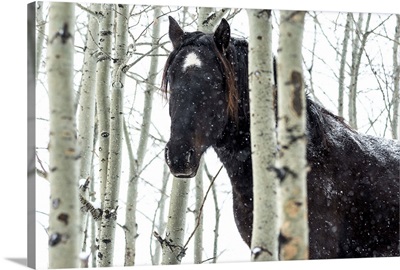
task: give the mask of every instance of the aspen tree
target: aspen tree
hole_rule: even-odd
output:
[[[48,232],[49,236],[49,268],[79,268],[80,239],[81,234],[78,193],[78,169],[80,154],[78,147],[76,129],[76,121],[74,109],[73,67],[74,59],[75,5],[71,3],[60,3],[54,2],[50,4],[48,41],[47,52],[47,71],[49,95],[50,123],[49,162],[50,201],[49,228]]]
[[[114,6],[116,16],[115,54],[112,76],[112,88],[110,118],[110,134],[109,155],[107,177],[107,181],[104,195],[103,214],[101,221],[101,228],[99,240],[98,263],[98,267],[106,267],[113,266],[113,262],[115,242],[115,237],[116,221],[118,213],[119,201],[119,193],[121,172],[122,154],[123,116],[123,93],[125,81],[125,74],[124,69],[127,59],[127,45],[129,10],[127,5],[119,4]]]
[[[280,180],[281,208],[282,222],[280,230],[281,236],[280,257],[284,260],[308,259],[308,236],[306,171],[307,167],[306,158],[306,109],[304,83],[302,68],[302,46],[305,12],[301,11],[281,11],[280,15],[279,40],[277,68],[278,82],[278,145],[279,149],[277,169]]]
[[[94,53],[97,51],[98,33],[99,25],[98,18],[90,14],[89,17],[88,31],[86,37],[86,49],[84,55],[84,61],[82,69],[82,75],[80,88],[80,94],[78,108],[79,117],[78,118],[78,139],[81,151],[81,158],[79,175],[79,179],[84,180],[84,183],[80,183],[80,195],[87,201],[89,187],[88,183],[92,183],[94,181],[91,177],[92,169],[94,144],[95,108],[95,95],[96,67],[97,59]],[[82,228],[86,233],[83,235],[88,235],[87,228],[87,221],[89,221],[87,213],[82,211],[81,214],[81,223]],[[100,11],[100,4],[91,4],[90,9],[95,12]],[[85,252],[85,244],[82,247],[82,252]],[[82,240],[86,244],[86,238]]]
[[[202,210],[202,206],[204,202],[203,178],[204,162],[204,155],[200,160],[198,171],[195,178],[195,212],[194,210],[195,216],[195,224],[198,225],[195,232],[194,237],[194,264],[198,264],[202,263],[203,243],[203,219],[204,213]]]
[[[158,221],[157,223],[158,233],[162,235],[164,234],[165,226],[166,228],[166,223],[164,218],[166,205],[167,198],[167,194],[166,192],[168,181],[170,174],[168,165],[164,162],[163,171],[163,176],[161,192],[160,198],[158,202]],[[161,246],[159,243],[155,243],[157,244],[155,249],[154,254],[152,257],[152,264],[157,266],[160,262],[161,256]],[[151,241],[150,246],[152,243]]]
[[[184,240],[185,235],[186,213],[190,183],[190,179],[175,178],[174,176],[170,198],[169,210],[166,230],[165,235],[165,239],[160,239],[160,235],[158,238],[162,246],[162,265],[180,264],[182,259],[185,255]]]
[[[347,17],[346,22],[344,35],[342,47],[340,64],[339,73],[339,84],[338,105],[338,115],[342,117],[344,116],[343,111],[343,105],[344,91],[345,85],[344,87],[345,76],[347,51],[349,36],[353,18],[352,13],[347,13]]]
[[[110,117],[110,99],[109,90],[110,84],[111,62],[112,38],[114,18],[114,13],[111,4],[103,4],[101,12],[102,17],[99,27],[99,52],[97,56],[96,83],[96,95],[97,113],[99,130],[98,147],[98,152],[100,164],[99,168],[100,188],[100,195],[103,208],[104,199],[104,195],[107,178],[107,173],[109,149]]]
[[[42,1],[37,1],[36,4],[36,23],[37,27],[36,34],[36,64],[35,77],[37,81],[37,76],[40,69],[41,59],[42,58],[43,44],[45,37],[45,29],[46,23],[43,18],[43,9],[44,9]]]
[[[351,73],[349,91],[349,101],[348,105],[349,115],[349,124],[352,128],[357,129],[357,102],[357,94],[358,78],[361,60],[364,50],[366,44],[367,38],[371,32],[368,30],[371,17],[371,14],[368,14],[365,26],[365,30],[362,34],[362,27],[364,18],[363,14],[359,14],[358,20],[354,34],[352,52],[352,56]]]
[[[277,223],[278,219],[277,198],[278,181],[274,169],[276,150],[275,121],[273,84],[273,71],[271,11],[269,10],[261,10],[247,9],[250,31],[249,44],[249,88],[250,110],[250,124],[253,178],[253,228],[251,245],[252,255],[252,260],[257,261],[278,260],[278,238],[279,232]]]

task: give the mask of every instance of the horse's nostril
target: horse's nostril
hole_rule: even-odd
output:
[[[168,147],[165,147],[165,158],[168,165],[171,164],[170,160],[169,151]]]
[[[185,158],[187,158],[186,162],[189,163],[190,163],[192,157],[194,153],[194,149],[189,149],[189,151],[187,153],[187,157]]]

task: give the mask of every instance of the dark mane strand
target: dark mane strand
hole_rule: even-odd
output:
[[[215,43],[213,43],[213,49],[221,65],[223,74],[225,79],[226,87],[227,91],[228,109],[228,115],[231,116],[237,123],[238,117],[238,92],[237,85],[235,79],[235,72],[232,64],[233,60],[232,48],[228,48],[223,54],[219,51]]]

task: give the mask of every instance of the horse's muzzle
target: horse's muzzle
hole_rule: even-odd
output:
[[[169,167],[171,172],[175,177],[182,178],[190,178],[196,175],[199,164],[199,159],[194,148],[186,144],[171,143],[171,141],[166,144],[165,150],[165,158],[166,162]]]

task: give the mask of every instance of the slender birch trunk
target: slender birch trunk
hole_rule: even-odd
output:
[[[195,222],[194,224],[198,224],[197,228],[194,235],[194,263],[199,265],[203,261],[202,257],[203,249],[203,220],[204,212],[201,210],[204,199],[203,180],[204,161],[204,157],[205,156],[201,157],[199,166],[197,174],[195,178]]]
[[[352,61],[350,78],[349,95],[348,107],[349,121],[349,125],[354,128],[357,129],[356,105],[356,88],[358,76],[357,67],[357,58],[359,50],[360,37],[360,33],[363,20],[363,14],[360,13],[358,19],[357,23],[353,32],[354,37],[352,43]]]
[[[182,259],[185,255],[184,243],[185,229],[186,217],[186,213],[190,183],[190,179],[185,179],[173,177],[173,181],[172,188],[170,199],[169,211],[166,231],[165,235],[166,235],[161,244],[162,246],[162,265],[180,264]]]
[[[86,49],[84,55],[84,61],[82,69],[82,74],[80,96],[78,107],[79,118],[78,119],[78,132],[79,130],[78,140],[80,144],[81,154],[80,172],[79,178],[88,180],[92,183],[91,174],[93,157],[95,116],[95,93],[96,71],[96,67],[97,59],[94,53],[97,51],[98,33],[99,26],[97,18],[91,15],[89,19],[88,31],[86,37]],[[88,221],[87,212],[81,211],[81,223],[82,228],[86,228],[86,236],[88,227],[86,223]],[[88,189],[83,185],[80,189],[80,196],[83,196],[87,201],[88,197]],[[91,4],[90,9],[97,13],[100,9],[100,4]],[[82,251],[85,251],[85,247],[82,247]]]
[[[217,24],[219,24],[224,15],[229,11],[229,8],[224,8],[217,11],[216,12],[214,8],[201,7],[199,10],[198,25],[198,31],[201,31],[207,33],[212,33]]]
[[[201,7],[199,8],[198,21],[198,25],[197,30],[206,33],[212,33],[214,25],[211,25],[209,22],[208,24],[207,18],[211,12],[212,12],[216,9],[214,8],[205,7]]]
[[[204,163],[204,165],[205,171],[212,187],[213,200],[214,202],[215,220],[214,233],[213,250],[212,263],[216,263],[217,262],[218,250],[218,242],[219,232],[220,210],[218,204],[218,200],[216,187],[213,183],[214,178],[209,172],[207,168],[206,163]]]
[[[277,166],[279,173],[281,192],[281,216],[282,214],[281,237],[286,240],[281,242],[280,251],[281,260],[308,259],[308,223],[307,219],[306,150],[306,136],[305,132],[306,124],[306,109],[304,83],[302,68],[302,40],[303,36],[305,12],[297,11],[282,11],[281,14],[279,31],[280,31],[277,66],[278,82],[278,137],[279,155]]]
[[[36,34],[37,32],[36,45],[36,62],[35,79],[37,80],[38,73],[40,68],[42,54],[43,48],[43,43],[45,36],[45,29],[46,23],[43,19],[43,3],[42,1],[38,1],[36,5],[36,23],[37,27]]]
[[[395,31],[395,35],[393,43],[393,75],[394,87],[392,100],[393,112],[393,118],[391,127],[392,133],[392,139],[399,139],[399,129],[398,125],[399,117],[399,104],[400,98],[399,89],[400,73],[399,56],[400,29],[400,15],[398,14],[396,15],[397,21]]]
[[[219,228],[220,212],[221,212],[218,205],[218,199],[217,190],[214,183],[214,178],[208,170],[206,162],[204,162],[204,169],[211,186],[211,191],[213,195],[214,206],[215,218],[214,234],[213,249],[212,263],[217,263],[218,251],[218,246]]]
[[[250,124],[251,142],[252,151],[253,185],[253,226],[251,247],[252,253],[252,260],[257,261],[278,260],[278,240],[279,232],[277,223],[278,219],[277,198],[278,181],[274,169],[276,150],[275,123],[273,85],[273,74],[272,37],[271,10],[259,10],[247,9],[250,31],[249,44],[249,71]]]
[[[78,109],[79,117],[79,124],[78,126],[80,147],[82,151],[81,155],[80,178],[83,179],[87,179],[91,174],[93,150],[94,131],[95,121],[95,93],[96,71],[96,67],[97,59],[95,55],[97,48],[99,24],[97,18],[91,15],[90,16],[88,30],[86,38],[86,48],[84,56],[84,61],[82,69],[81,92]],[[90,9],[95,12],[99,12],[100,8],[100,4],[91,4]]]
[[[166,190],[170,173],[168,167],[166,163],[164,163],[163,176],[162,187],[160,192],[161,194],[158,207],[159,211],[158,212],[158,226],[157,224],[158,232],[161,236],[162,235],[164,234],[165,226],[166,228],[166,223],[164,218],[165,214],[165,206],[167,197]],[[155,249],[154,254],[152,257],[152,264],[157,266],[160,262],[161,256],[160,258],[161,252],[161,245],[157,244]]]
[[[98,264],[99,267],[108,267],[113,266],[116,222],[118,211],[119,189],[120,183],[122,156],[123,113],[123,93],[125,81],[125,74],[123,70],[126,64],[128,28],[129,10],[128,5],[119,4],[114,6],[116,17],[115,60],[112,77],[112,89],[110,119],[110,134],[109,155],[107,179],[107,183],[104,196],[104,203],[103,214],[101,222],[101,229],[99,241]]]
[[[126,209],[124,230],[125,232],[125,259],[124,266],[134,265],[135,253],[135,243],[137,236],[136,208],[137,200],[137,179],[138,181],[137,172],[138,172],[137,165],[133,152],[133,148],[131,143],[131,139],[124,119],[124,136],[127,147],[128,154],[130,166],[129,168],[129,172],[128,193],[126,201]]]
[[[99,163],[100,195],[103,209],[105,188],[107,179],[107,173],[109,149],[110,117],[110,98],[109,91],[111,64],[112,35],[114,19],[114,14],[111,4],[103,4],[102,7],[101,14],[102,18],[100,18],[101,22],[99,28],[99,47],[100,51],[97,55],[96,86],[96,96],[98,123],[99,127],[98,152],[100,164]]]
[[[141,126],[141,133],[137,153],[139,168],[141,168],[147,147],[147,143],[149,135],[149,130],[151,122],[151,116],[152,110],[153,96],[155,89],[155,80],[157,75],[158,63],[158,57],[152,57],[151,61],[150,68],[148,75],[148,82],[146,86],[145,95],[143,118]],[[154,14],[152,34],[152,45],[154,48],[153,53],[157,55],[159,50],[158,45],[160,37],[160,23],[159,18],[161,15],[161,7],[154,7]]]
[[[90,218],[90,241],[91,239],[90,245],[90,249],[91,255],[90,259],[91,263],[90,264],[92,268],[98,267],[97,266],[97,259],[96,261],[97,256],[96,237],[97,230],[96,229],[97,222],[94,218]],[[90,196],[90,197],[92,204],[95,203],[96,199],[95,195],[95,182],[91,180],[90,185],[90,190],[92,191],[93,195]],[[92,165],[91,174],[93,180],[94,172],[94,165],[92,160]],[[96,132],[95,134],[95,139],[96,137]]]
[[[357,89],[358,77],[361,60],[364,50],[366,44],[367,38],[370,33],[368,31],[371,14],[368,14],[364,34],[361,34],[361,30],[363,22],[363,14],[359,14],[357,25],[355,31],[355,35],[353,41],[352,55],[351,78],[349,90],[349,124],[352,128],[357,129],[357,109],[356,105],[357,95]]]
[[[74,71],[73,67],[74,59],[75,5],[71,3],[55,3],[50,4],[49,25],[49,39],[47,51],[47,68],[49,95],[50,118],[49,169],[50,192],[49,237],[49,268],[79,268],[79,258],[81,233],[80,222],[78,192],[78,168],[80,155],[76,137],[76,122],[74,110],[74,96],[73,79]]]
[[[152,57],[150,65],[145,93],[144,106],[139,143],[137,153],[137,159],[135,164],[131,162],[131,168],[135,171],[132,171],[129,179],[126,203],[127,205],[125,216],[126,216],[125,231],[125,266],[134,266],[136,250],[135,246],[137,234],[136,209],[137,191],[138,182],[147,148],[151,118],[153,99],[155,88],[158,65],[158,57]],[[158,54],[158,45],[160,37],[160,23],[159,18],[161,14],[161,7],[158,6],[154,7],[152,37],[152,45],[154,49],[154,54]]]
[[[342,47],[340,66],[339,73],[339,85],[338,106],[338,115],[342,117],[344,116],[343,111],[343,103],[344,93],[345,83],[344,85],[345,79],[345,73],[346,65],[347,51],[349,36],[352,23],[353,19],[352,13],[348,12],[347,16],[344,35]]]

